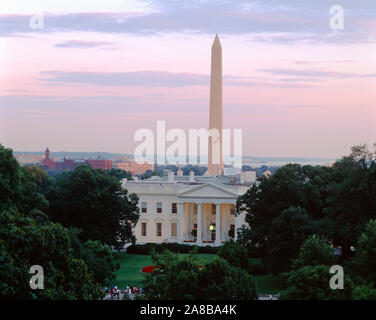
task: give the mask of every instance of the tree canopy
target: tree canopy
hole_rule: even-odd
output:
[[[238,212],[246,212],[247,227],[242,229],[239,234],[239,241],[249,247],[249,251],[261,256],[270,256],[273,251],[279,251],[282,247],[281,241],[288,241],[296,255],[301,242],[294,238],[295,233],[287,224],[283,227],[281,219],[282,213],[289,208],[300,208],[306,212],[306,227],[312,229],[306,236],[314,233],[332,241],[335,246],[341,246],[343,251],[343,259],[351,254],[350,247],[355,245],[358,238],[368,221],[376,218],[376,151],[371,152],[365,145],[353,147],[350,155],[339,160],[333,166],[303,166],[296,164],[289,164],[280,168],[270,177],[259,177],[259,184],[251,186],[247,192],[238,199],[236,208]],[[290,231],[293,237],[287,237]]]
[[[232,239],[229,239],[231,240],[225,242],[220,248],[217,254],[220,257],[227,261],[231,266],[238,267],[245,270],[249,271],[248,254],[247,249],[243,246]]]
[[[287,275],[287,279],[286,284],[287,288],[281,292],[280,298],[283,300],[345,300],[352,299],[354,286],[352,281],[349,276],[345,273],[344,278],[344,289],[332,290],[329,285],[331,276],[332,276],[329,272],[331,266],[323,265],[316,265],[314,266],[308,265],[298,269],[290,271]]]
[[[82,260],[74,258],[70,242],[68,231],[58,224],[49,223],[39,226],[32,218],[24,217],[21,213],[3,211],[0,216],[0,298],[15,299],[98,299],[104,296],[98,284],[94,281],[93,274],[89,271],[87,266]],[[32,265],[40,265],[44,271],[44,290],[31,290],[29,283],[31,276],[29,270]]]
[[[69,172],[65,172],[55,177],[54,183],[47,194],[50,205],[47,212],[51,220],[62,223],[65,227],[76,227],[83,231],[80,236],[84,241],[89,240],[98,240],[110,246],[121,248],[127,242],[135,241],[132,229],[137,222],[139,217],[138,198],[135,194],[128,195],[126,190],[122,189],[120,182],[114,177],[99,169],[93,169],[89,166],[79,166],[74,170]]]
[[[41,169],[34,166],[21,167],[13,156],[12,150],[0,146],[0,298],[15,299],[99,299],[104,296],[100,286],[114,278],[115,265],[110,248],[104,243],[92,238],[95,234],[85,233],[86,240],[79,239],[79,235],[83,232],[76,228],[68,230],[56,221],[52,223],[50,218],[54,218],[49,211],[64,204],[69,208],[75,208],[80,200],[74,192],[79,190],[80,186],[89,192],[80,193],[86,196],[85,200],[99,201],[108,195],[100,193],[99,186],[104,181],[104,192],[114,193],[109,199],[113,205],[110,209],[118,208],[114,215],[103,215],[101,223],[113,227],[114,233],[122,235],[117,243],[121,244],[124,239],[132,238],[131,224],[138,218],[137,200],[135,196],[128,196],[126,191],[122,190],[118,181],[106,172],[95,171],[90,168],[79,169],[77,174],[64,173],[56,178],[51,178]],[[32,290],[29,284],[31,276],[29,270],[32,265],[40,265],[44,271],[44,290]],[[58,195],[59,189],[65,184],[74,186],[69,191],[69,197],[62,198]],[[90,208],[87,201],[85,215],[90,216],[91,212],[97,213],[94,208]],[[118,224],[122,225],[124,229],[115,229]]]
[[[158,267],[152,274],[148,275],[145,284],[146,296],[151,299],[162,300],[180,299],[179,300],[246,300],[257,299],[256,286],[254,279],[240,268],[231,266],[226,260],[219,258],[203,266],[200,266],[194,254],[182,257],[169,251],[165,251],[160,254],[153,253],[152,255],[154,264]]]

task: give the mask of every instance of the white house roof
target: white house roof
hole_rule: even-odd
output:
[[[230,199],[235,200],[237,199],[239,195],[231,190],[226,189],[210,183],[206,183],[208,184],[203,184],[189,189],[178,194],[178,197],[184,199],[190,198],[194,198],[196,199],[200,198],[204,199],[209,198],[214,199],[212,198],[219,199]]]

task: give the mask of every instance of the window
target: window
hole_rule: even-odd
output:
[[[212,204],[212,215],[216,215],[216,205],[214,204]]]
[[[177,213],[177,203],[172,203],[172,213]]]
[[[146,213],[147,211],[147,203],[146,202],[142,202],[141,208],[142,210],[141,209],[142,213]]]
[[[232,208],[230,210],[230,215],[235,215],[235,210],[236,209]]]
[[[147,224],[148,223],[145,222],[141,223],[141,236],[144,236],[144,238],[147,234]]]
[[[157,213],[162,213],[162,203],[161,202],[157,202]]]
[[[156,235],[157,237],[161,237],[162,235],[162,223],[158,222],[156,225]]]
[[[171,235],[172,237],[176,237],[177,235],[177,223],[171,223]]]

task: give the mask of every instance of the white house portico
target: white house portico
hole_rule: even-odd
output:
[[[179,206],[178,225],[179,226],[178,241],[181,242],[195,240],[198,245],[205,243],[210,243],[214,242],[216,245],[220,245],[222,241],[228,240],[231,237],[229,233],[232,229],[233,237],[237,238],[236,228],[239,217],[235,215],[235,207],[236,201],[239,195],[236,193],[222,188],[213,184],[204,184],[183,192],[178,195]]]

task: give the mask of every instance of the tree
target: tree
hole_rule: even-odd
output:
[[[99,285],[95,282],[92,274],[82,260],[74,258],[70,244],[69,234],[61,225],[51,223],[39,225],[32,219],[14,211],[3,211],[0,216],[0,298],[11,299],[101,299],[103,295]],[[32,275],[29,272],[31,266],[38,265],[44,268],[44,290],[34,290],[30,288],[29,282]]]
[[[231,266],[238,267],[245,270],[249,271],[248,257],[248,253],[246,248],[240,244],[235,242],[233,239],[229,239],[231,240],[225,242],[220,248],[217,253],[217,255],[227,261]]]
[[[320,265],[331,265],[334,263],[333,254],[333,250],[328,244],[328,243],[317,235],[313,235],[304,242],[300,248],[299,254],[298,258],[294,260],[293,265],[293,269],[298,269],[304,266],[311,265],[311,266]]]
[[[73,251],[74,257],[83,260],[88,266],[89,270],[93,272],[94,277],[95,281],[99,283],[103,286],[110,285],[110,282],[115,279],[115,271],[117,268],[113,255],[109,247],[96,240],[89,240],[84,243],[83,244],[79,238],[81,230],[74,228],[70,228],[68,229]]]
[[[360,286],[356,286],[354,289],[353,296],[354,300],[376,300],[376,289],[374,288],[370,285],[362,285]]]
[[[13,205],[14,207],[20,198],[22,191],[22,187],[21,183],[22,179],[22,173],[19,165],[17,161],[13,156],[13,153],[11,149],[5,148],[0,144],[0,211]]]
[[[25,171],[29,174],[31,180],[35,183],[37,192],[43,195],[45,195],[50,187],[51,187],[53,180],[47,173],[46,171],[34,165],[33,166],[29,166],[25,167]]]
[[[309,265],[295,270],[293,270],[286,274],[287,279],[286,284],[286,289],[281,292],[280,297],[281,300],[345,300],[352,299],[353,293],[353,283],[347,274],[344,275],[344,289],[339,289],[335,290],[330,288],[330,279],[332,275],[329,272],[331,266],[321,265],[313,266]]]
[[[110,249],[107,245],[103,244],[97,240],[89,240],[84,243],[85,254],[84,252],[84,260],[88,266],[89,270],[93,271],[95,281],[99,283],[103,286],[105,285],[109,285],[111,281],[115,279],[115,273],[116,267],[114,259]]]
[[[368,284],[376,288],[376,272],[375,274],[376,266],[376,220],[370,220],[367,224],[363,233],[361,234],[357,243],[355,256],[351,264],[353,271],[359,276]]]
[[[117,168],[107,169],[106,171],[109,175],[115,177],[120,183],[121,181],[122,180],[126,178],[129,182],[129,180],[133,180],[132,175],[130,172]]]
[[[147,298],[154,300],[191,300],[195,298],[199,284],[198,279],[199,264],[195,255],[191,254],[182,258],[178,255],[168,250],[158,254],[153,250],[151,253],[153,264],[158,267],[153,273],[146,276],[144,287]]]
[[[376,145],[374,145],[374,152],[369,151],[367,145],[353,146],[351,156],[345,157],[333,165],[332,170],[331,178],[327,188],[328,194],[323,212],[327,217],[335,222],[335,227],[331,235],[336,244],[341,245],[343,249],[343,256],[346,258],[350,253],[350,246],[354,245],[359,237],[368,221],[376,218]]]
[[[281,215],[275,219],[273,221],[268,242],[268,252],[264,259],[265,264],[270,271],[276,274],[288,271],[292,263],[292,259],[296,258],[299,252],[299,249],[301,245],[309,235],[313,233],[313,224],[312,219],[305,210],[299,207],[295,208],[291,207],[282,211]]]
[[[225,259],[217,258],[210,263],[206,264],[198,274],[199,282],[197,297],[200,300],[258,300],[256,284],[254,278],[240,268],[231,266]]]
[[[273,220],[277,218],[283,210],[293,207],[300,207],[305,209],[308,214],[315,219],[320,219],[325,217],[322,211],[326,194],[325,188],[330,178],[330,168],[326,167],[301,166],[297,164],[289,164],[279,168],[270,178],[263,177],[259,178],[259,184],[251,186],[246,193],[238,198],[236,208],[236,212],[245,212],[248,225],[248,230],[243,230],[239,235],[239,239],[243,244],[254,248],[254,251],[258,251],[260,255],[265,255],[268,247],[267,242],[270,237]]]
[[[134,194],[127,195],[127,190],[122,189],[120,183],[115,177],[111,176],[105,171],[97,169],[93,169],[89,166],[79,166],[74,171],[66,172],[56,176],[53,187],[47,194],[50,204],[48,214],[51,220],[62,223],[65,227],[75,227],[83,230],[80,236],[82,241],[90,240],[97,240],[110,246],[114,246],[117,248],[123,247],[126,242],[135,241],[132,229],[139,219],[138,197]]]
[[[226,260],[219,258],[201,267],[194,253],[183,257],[169,251],[165,251],[160,254],[152,253],[153,263],[158,267],[153,273],[147,276],[144,287],[148,298],[160,300],[190,300],[203,299],[210,300],[257,299],[255,280],[240,268],[230,266]]]
[[[141,175],[141,179],[148,179],[152,177],[153,176],[162,176],[162,174],[156,172],[151,170],[147,170],[144,174]]]
[[[48,202],[43,195],[38,192],[38,188],[34,181],[34,177],[29,169],[22,168],[14,157],[11,149],[5,148],[0,144],[0,211],[11,207],[15,208],[24,213],[29,214],[31,210],[39,210],[43,212],[48,208]]]

